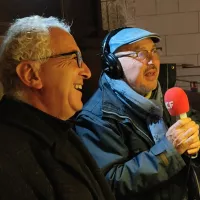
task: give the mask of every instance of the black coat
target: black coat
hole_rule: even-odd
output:
[[[112,200],[114,198],[105,180],[95,162],[72,130],[70,124],[46,114],[26,104],[4,96],[0,103],[0,199],[3,200],[79,200],[105,200]]]

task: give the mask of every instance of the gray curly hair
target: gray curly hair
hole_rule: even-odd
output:
[[[70,32],[70,26],[62,21],[54,17],[50,17],[46,18],[39,16],[35,15],[35,16],[26,17],[24,18],[18,19],[12,24],[8,30],[6,35],[2,43],[0,51],[0,76],[3,87],[4,93],[14,96],[18,96],[19,93],[22,86],[22,83],[17,75],[16,71],[16,67],[21,61],[26,60],[36,60],[35,64],[35,68],[39,69],[41,64],[45,60],[42,58],[48,57],[52,55],[52,51],[50,48],[50,39],[49,28],[53,27],[57,27],[63,29],[67,32]]]

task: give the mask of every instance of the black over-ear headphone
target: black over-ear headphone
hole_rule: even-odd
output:
[[[123,29],[128,28],[133,28],[131,27],[123,27],[116,29],[109,32],[105,37],[102,43],[101,49],[101,53],[102,67],[105,73],[110,77],[114,79],[118,79],[123,78],[124,75],[122,67],[120,62],[116,56],[112,53],[110,51],[109,42],[112,37],[116,34]]]

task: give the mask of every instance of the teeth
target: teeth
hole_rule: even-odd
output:
[[[75,87],[75,89],[82,89],[82,85],[80,85],[76,84]]]

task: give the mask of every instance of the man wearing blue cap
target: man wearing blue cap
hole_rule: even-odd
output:
[[[188,157],[184,154],[191,155],[197,153],[200,145],[199,140],[199,126],[189,118],[178,120],[175,124],[171,126],[170,118],[163,105],[163,98],[158,78],[160,66],[160,62],[158,50],[156,43],[160,41],[159,35],[139,28],[127,28],[118,29],[110,32],[105,38],[102,44],[102,52],[103,72],[100,78],[98,89],[92,97],[86,104],[77,118],[78,123],[76,130],[81,139],[95,159],[100,167],[115,194],[116,199],[139,200],[168,200],[191,199],[191,193],[186,184],[188,169],[186,164]]]

